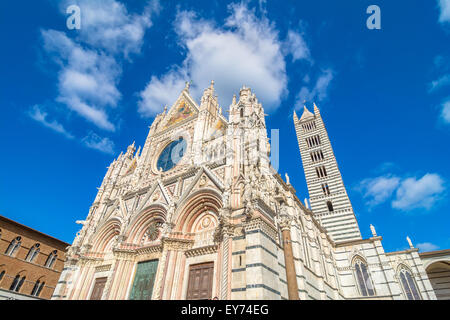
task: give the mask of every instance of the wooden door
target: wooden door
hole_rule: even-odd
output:
[[[101,299],[103,292],[107,279],[107,277],[103,277],[101,278],[97,278],[95,281],[94,287],[91,294],[90,300],[101,300]]]
[[[158,260],[149,260],[151,261],[138,262],[132,288],[129,297],[130,300],[151,300],[155,278],[157,270],[158,264]]]
[[[188,282],[187,296],[185,297],[189,300],[210,299],[212,298],[212,290],[214,271],[214,262],[209,262],[190,266]]]

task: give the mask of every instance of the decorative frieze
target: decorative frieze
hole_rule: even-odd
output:
[[[102,265],[95,267],[95,272],[97,273],[102,272],[109,271],[111,267],[111,264],[106,264],[108,265]]]
[[[217,252],[218,248],[218,245],[210,245],[208,246],[200,247],[187,250],[185,252],[186,257],[192,257],[196,256],[205,255]]]

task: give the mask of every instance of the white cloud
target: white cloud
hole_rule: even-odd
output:
[[[52,55],[55,61],[62,65],[61,69],[58,76],[58,84],[59,94],[56,100],[64,104],[72,110],[76,112],[81,116],[103,129],[114,131],[115,127],[108,119],[105,107],[115,107],[121,96],[116,87],[116,83],[120,73],[120,69],[116,62],[112,57],[101,54],[94,50],[86,49],[67,37],[63,32],[52,30],[43,30],[42,34],[45,50]]]
[[[28,114],[31,118],[38,122],[39,122],[44,125],[44,126],[64,135],[66,137],[70,139],[74,138],[72,134],[71,134],[59,123],[55,120],[51,121],[47,119],[48,114],[44,111],[37,105],[34,105],[31,109]]]
[[[105,137],[101,137],[95,133],[93,132],[89,132],[89,134],[82,139],[82,143],[86,146],[93,149],[109,154],[113,154],[114,152],[114,143],[109,138]]]
[[[450,0],[438,0],[438,3],[440,11],[439,22],[442,23],[446,23],[450,22]]]
[[[450,123],[450,100],[446,100],[442,105],[442,109],[441,116],[443,120],[447,123]]]
[[[131,14],[123,4],[114,0],[93,1],[89,0],[78,0],[77,2],[81,10],[82,22],[80,32],[80,40],[97,48],[102,49],[110,53],[118,53],[128,58],[130,53],[139,53],[142,45],[145,30],[152,25],[151,19],[152,12],[159,12],[159,2],[155,1],[149,2],[145,8],[142,14]],[[66,6],[73,3],[73,0],[66,1]]]
[[[140,94],[140,101],[138,105],[138,110],[143,116],[150,117],[160,112],[164,105],[174,102],[175,97],[177,97],[185,85],[184,79],[188,78],[183,69],[178,69],[176,70],[172,70],[161,77],[152,76],[151,79],[144,90]]]
[[[379,165],[375,170],[376,173],[383,173],[391,171],[397,167],[395,163],[388,161],[386,161]]]
[[[439,175],[427,173],[422,178],[418,179],[414,177],[407,178],[402,181],[396,193],[396,197],[392,203],[392,207],[398,209],[405,211],[408,211],[419,208],[430,209],[442,196],[445,190],[444,181]]]
[[[202,90],[209,85],[211,80],[215,80],[215,87],[221,105],[228,105],[231,101],[233,93],[237,93],[242,85],[250,86],[264,106],[267,111],[275,110],[279,105],[281,100],[287,92],[287,80],[284,56],[282,52],[282,43],[275,28],[265,16],[258,18],[253,10],[249,10],[244,4],[235,4],[228,6],[231,12],[222,27],[215,26],[213,22],[198,18],[195,13],[186,11],[179,12],[175,20],[174,27],[178,37],[179,45],[186,50],[186,56],[180,68],[172,67],[169,72],[159,77],[153,76],[144,90],[140,93],[139,112],[144,116],[152,116],[162,109],[163,105],[173,103],[183,87],[185,81],[192,80],[191,93],[197,99],[201,96]]]
[[[400,178],[395,176],[391,176],[387,175],[374,178],[368,178],[361,181],[357,189],[363,194],[363,198],[367,200],[367,206],[372,207],[384,202],[389,198],[390,198],[398,186],[400,182]]]
[[[302,106],[304,101],[323,101],[327,98],[328,94],[328,88],[332,79],[333,79],[334,75],[333,71],[331,69],[327,69],[322,71],[315,84],[312,88],[306,86],[302,87],[300,91],[297,95],[295,105],[296,110],[299,110]]]
[[[58,94],[56,101],[65,104],[68,108],[103,130],[114,131],[116,126],[109,120],[112,109],[116,107],[121,98],[121,94],[117,88],[122,72],[122,59],[129,59],[129,53],[139,53],[142,45],[145,30],[151,26],[151,13],[159,11],[159,4],[155,1],[149,2],[145,8],[143,13],[139,15],[129,13],[124,5],[114,0],[95,1],[79,0],[77,4],[81,11],[81,29],[77,30],[76,38],[69,38],[63,31],[49,30],[42,30],[43,48],[60,68],[58,75]],[[65,1],[61,7],[65,15],[65,8],[73,1]]]
[[[429,242],[423,242],[425,243],[420,243],[416,244],[416,247],[422,251],[430,251],[437,250],[439,247],[436,245]]]
[[[287,38],[284,43],[284,44],[288,54],[289,52],[292,56],[292,61],[294,61],[302,59],[309,59],[310,57],[310,52],[308,47],[306,43],[301,34],[295,31],[289,29],[288,33]]]
[[[445,75],[436,80],[435,80],[430,83],[428,92],[433,92],[445,86],[446,86],[450,85],[450,74],[446,74],[448,75]]]

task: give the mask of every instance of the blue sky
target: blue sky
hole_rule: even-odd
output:
[[[232,98],[242,85],[250,86],[266,109],[268,129],[280,129],[280,174],[288,173],[300,200],[308,196],[292,120],[294,109],[300,117],[304,99],[308,107],[315,101],[321,111],[364,238],[370,236],[369,224],[375,225],[387,251],[405,249],[407,235],[423,250],[450,248],[450,203],[448,199],[450,172],[450,0],[420,1],[412,5],[406,1],[252,1],[242,2],[206,1],[71,1],[4,1],[0,3],[0,35],[3,44],[0,53],[0,127],[2,155],[0,159],[0,214],[71,243],[80,226],[74,220],[84,219],[110,162],[132,142],[143,145],[154,115],[176,99],[186,80],[192,80],[191,92],[196,99],[213,78],[221,105],[226,111]],[[81,30],[69,30],[66,26],[66,7],[75,3],[81,8]],[[366,8],[373,3],[381,8],[381,30],[368,30]]]

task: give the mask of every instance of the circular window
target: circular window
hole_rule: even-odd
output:
[[[177,140],[173,141],[167,145],[161,153],[157,161],[157,170],[167,171],[173,168],[181,159],[185,153],[187,145],[186,141],[182,137]]]

